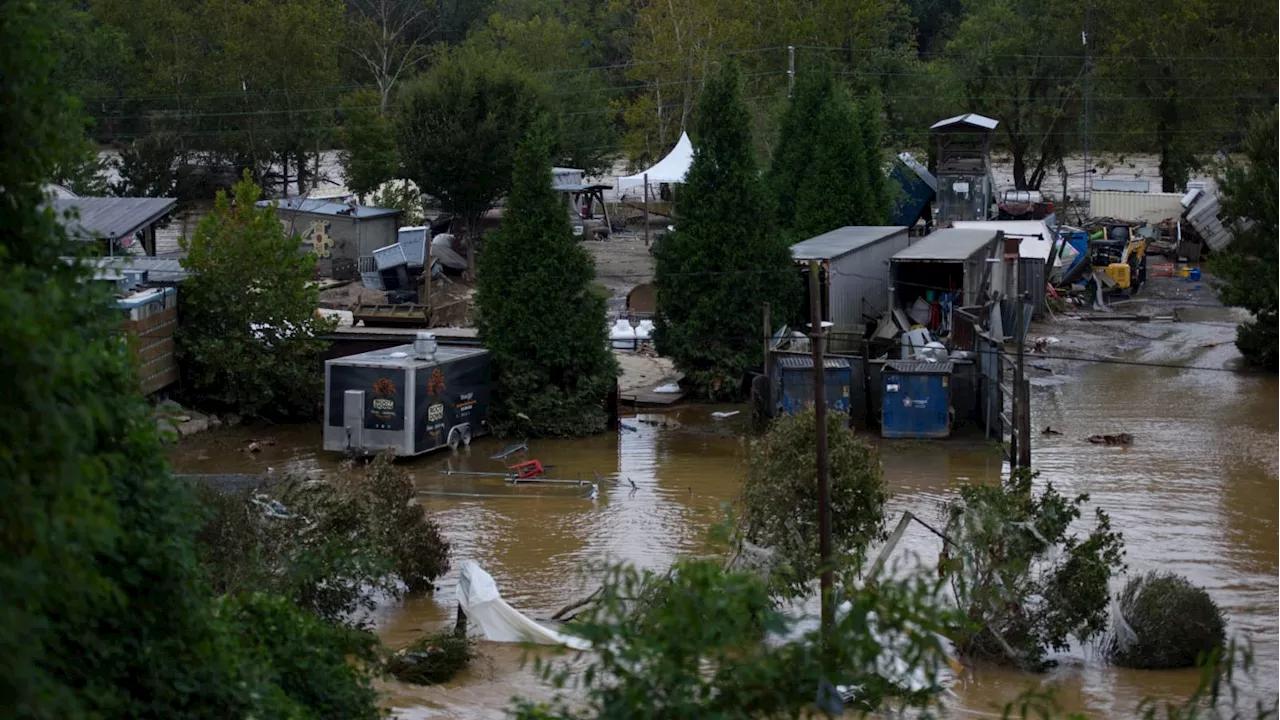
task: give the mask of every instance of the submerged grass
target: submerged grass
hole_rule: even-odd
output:
[[[419,639],[394,655],[387,663],[387,672],[399,681],[422,685],[431,685],[446,682],[460,671],[466,668],[477,655],[472,640],[465,635],[455,633],[452,627],[447,627]]]

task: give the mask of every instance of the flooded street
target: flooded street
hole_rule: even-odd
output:
[[[1092,504],[1105,508],[1125,538],[1129,574],[1158,570],[1180,573],[1206,588],[1228,616],[1230,635],[1253,642],[1259,682],[1248,694],[1275,699],[1277,691],[1277,622],[1278,388],[1275,376],[1242,375],[1222,370],[1237,354],[1232,345],[1201,346],[1234,334],[1224,310],[1216,310],[1196,322],[1149,326],[1122,340],[1122,363],[1060,360],[1033,385],[1033,464],[1064,493],[1089,492]],[[434,454],[406,464],[454,548],[454,572],[438,581],[438,595],[383,606],[375,621],[385,643],[396,648],[453,619],[457,561],[474,558],[493,575],[508,602],[534,618],[543,618],[595,588],[593,567],[610,560],[663,569],[678,555],[708,551],[707,529],[723,518],[722,504],[734,498],[746,468],[745,414],[726,420],[712,419],[710,406],[689,406],[662,413],[639,414],[624,421],[635,430],[578,441],[533,441],[529,455],[553,466],[550,476],[619,479],[622,484],[602,486],[598,501],[587,499],[577,487],[508,487],[500,479],[438,474],[445,468],[500,472],[501,464],[488,458],[505,444],[487,437],[463,452]],[[1057,685],[1063,706],[1098,718],[1132,716],[1142,697],[1183,698],[1196,686],[1197,672],[1138,672],[1107,667],[1090,647],[1069,652],[1057,670],[1041,678],[995,669],[971,670],[956,687],[955,714],[961,717],[998,717],[997,709],[1037,680]],[[929,520],[963,483],[996,482],[1004,468],[998,449],[985,443],[878,441],[891,491],[890,522],[906,509]],[[402,717],[502,718],[512,696],[550,697],[517,647],[483,644],[487,659],[443,688],[386,683],[387,702]],[[276,472],[337,469],[340,458],[319,452],[320,429],[313,425],[260,430],[222,429],[186,440],[172,455],[175,470],[187,472]],[[938,550],[936,537],[912,526],[902,549],[932,563]],[[1109,447],[1088,444],[1089,434],[1132,433],[1133,446]],[[275,440],[258,455],[240,451],[250,437]],[[1156,367],[1152,364],[1194,365],[1201,370]],[[1063,434],[1039,435],[1047,425]]]

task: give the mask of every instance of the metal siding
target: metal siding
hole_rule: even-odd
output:
[[[794,367],[782,367],[780,373],[780,407],[786,413],[798,413],[811,406],[813,401],[813,370]],[[851,369],[846,361],[841,368],[826,366],[824,376],[825,395],[829,411],[848,414],[853,393]]]
[[[836,336],[831,345],[832,350],[838,352],[851,350],[857,338],[861,338],[865,331],[864,313],[877,318],[887,310],[890,262],[891,257],[908,246],[908,232],[905,228],[882,240],[865,246],[832,261],[829,279],[830,318],[833,323],[832,332]],[[852,336],[841,339],[840,334]]]
[[[1181,205],[1182,194],[1168,193],[1148,193],[1111,191],[1095,189],[1091,194],[1090,205],[1090,214],[1094,217],[1146,222],[1153,224],[1169,219],[1181,217],[1183,209]]]
[[[881,432],[883,438],[944,438],[950,435],[949,411],[950,407],[950,374],[920,374],[895,370],[890,363],[885,367],[883,379],[884,391],[884,419]],[[890,391],[890,385],[897,385],[896,389]]]
[[[1026,293],[1033,304],[1032,318],[1038,320],[1044,316],[1046,305],[1045,288],[1046,284],[1045,275],[1045,262],[1037,258],[1019,258],[1018,285],[1018,294]]]

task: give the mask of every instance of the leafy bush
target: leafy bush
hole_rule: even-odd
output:
[[[380,108],[381,95],[373,89],[362,89],[345,96],[341,102],[343,117],[341,137],[343,146],[337,157],[342,166],[346,185],[363,204],[366,197],[395,176],[399,165],[392,124],[384,110]]]
[[[321,357],[327,343],[318,337],[333,327],[330,322],[317,317],[318,291],[311,282],[316,256],[301,252],[297,238],[286,235],[273,207],[255,207],[262,191],[246,175],[233,189],[233,199],[219,191],[213,211],[202,219],[192,237],[181,242],[188,255],[181,262],[191,276],[183,285],[180,326],[177,332],[178,350],[186,382],[184,388],[200,406],[251,416],[312,417],[318,412],[323,386]]]
[[[1226,642],[1225,620],[1221,611],[1206,591],[1181,576],[1169,573],[1152,572],[1128,580],[1118,599],[1121,614],[1107,649],[1110,659],[1118,666],[1141,669],[1172,669],[1193,667],[1211,653],[1222,648]]]
[[[741,494],[741,528],[744,539],[772,549],[778,562],[771,568],[770,581],[777,593],[794,598],[806,595],[811,581],[820,575],[816,466],[816,414],[811,410],[777,418],[762,439],[753,442],[748,475]],[[833,549],[839,562],[856,570],[861,566],[867,545],[884,537],[884,506],[888,495],[877,450],[844,424],[836,413],[827,415],[827,428],[832,511]]]
[[[593,662],[583,671],[580,664],[538,663],[543,677],[559,686],[574,679],[585,693],[542,705],[517,700],[514,716],[526,720],[553,718],[770,718],[807,716],[818,697],[821,709],[839,716],[837,685],[859,686],[859,704],[870,712],[882,707],[899,689],[885,669],[886,637],[900,639],[892,653],[918,672],[924,684],[935,688],[944,657],[938,632],[955,621],[935,600],[939,582],[923,578],[885,582],[873,589],[849,589],[846,604],[828,642],[822,644],[816,630],[802,631],[799,618],[774,607],[766,581],[753,574],[727,570],[715,560],[682,560],[663,577],[624,566],[609,570],[597,603],[566,630],[593,643]],[[906,706],[929,707],[936,703],[937,695],[927,692],[899,698]],[[871,622],[880,634],[867,632]]]
[[[207,580],[215,592],[235,595],[266,591],[286,597],[317,616],[331,623],[348,622],[356,611],[373,609],[378,594],[399,595],[401,583],[411,591],[431,590],[434,579],[448,571],[448,544],[417,502],[411,478],[382,455],[363,473],[343,473],[328,481],[288,477],[270,489],[270,493],[252,492],[223,495],[205,488],[200,492],[207,518],[198,538],[198,549]]]
[[[494,361],[493,425],[498,433],[522,436],[575,436],[603,431],[607,421],[606,399],[616,385],[617,365],[607,346],[606,299],[594,289],[595,263],[572,234],[565,209],[552,187],[548,131],[541,124],[516,152],[515,173],[502,227],[488,240],[479,268],[477,297],[480,333]]]
[[[1111,530],[1109,515],[1097,508],[1094,528],[1083,540],[1067,531],[1089,496],[1063,497],[1049,483],[1038,495],[1032,491],[1035,473],[1021,467],[998,486],[966,485],[946,509],[948,541],[938,568],[949,576],[957,603],[965,612],[971,628],[957,639],[957,650],[969,656],[1014,664],[1027,669],[1042,670],[1047,651],[1067,649],[1069,635],[1084,643],[1105,629],[1109,602],[1108,583],[1112,573],[1122,566],[1123,546],[1121,534]]]
[[[741,395],[741,381],[747,370],[762,361],[759,317],[764,302],[781,312],[800,303],[799,280],[787,240],[775,231],[771,205],[754,160],[749,124],[750,112],[743,106],[738,73],[727,68],[709,79],[699,97],[692,134],[696,149],[675,212],[675,231],[667,234],[655,247],[656,326],[654,339],[661,354],[671,357],[697,395],[712,399],[733,399]]]
[[[452,628],[445,628],[421,638],[391,657],[387,662],[387,672],[400,681],[422,685],[429,685],[447,682],[457,673],[468,666],[476,655],[473,641],[464,633],[455,633]]]

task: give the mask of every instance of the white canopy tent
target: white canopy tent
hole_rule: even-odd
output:
[[[647,170],[631,175],[618,178],[618,190],[645,185],[646,179],[650,185],[666,183],[682,183],[693,159],[694,149],[687,133],[682,132],[676,146],[663,158]]]

